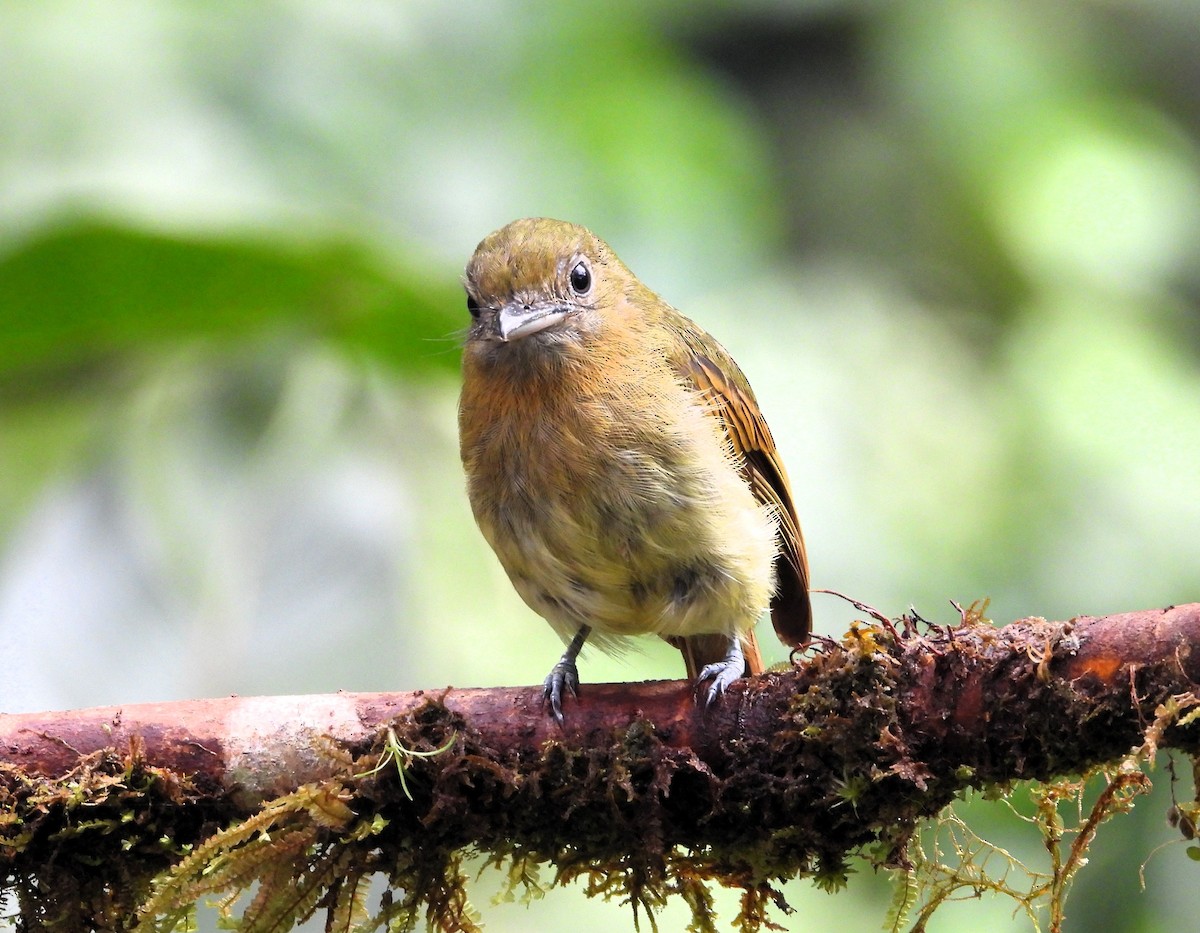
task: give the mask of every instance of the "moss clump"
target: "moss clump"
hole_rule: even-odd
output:
[[[19,910],[17,927],[24,930],[117,929],[132,916],[149,892],[153,879],[176,864],[192,843],[214,833],[226,820],[213,806],[211,796],[200,793],[188,778],[147,764],[139,743],[122,752],[106,751],[87,756],[74,770],[54,781],[28,775],[13,765],[0,764],[0,861],[5,891],[14,896]]]
[[[670,745],[652,722],[637,721],[583,747],[551,740],[534,749],[500,750],[437,700],[392,723],[370,747],[326,749],[338,772],[333,779],[269,802],[253,817],[222,828],[221,814],[205,807],[186,779],[146,766],[136,754],[104,757],[62,781],[24,785],[14,770],[7,791],[9,875],[20,897],[25,928],[119,928],[140,908],[142,927],[162,929],[185,923],[197,898],[216,898],[223,910],[241,909],[245,929],[279,929],[322,908],[348,927],[385,922],[400,930],[424,921],[441,929],[474,929],[475,915],[463,891],[462,861],[476,853],[508,867],[513,886],[534,897],[541,886],[533,865],[552,865],[555,883],[582,881],[589,894],[628,900],[638,916],[649,916],[676,895],[692,905],[698,930],[712,929],[710,883],[742,890],[741,930],[767,926],[769,909],[788,910],[777,884],[796,875],[814,875],[831,887],[842,882],[847,854],[883,838],[889,853],[899,852],[921,813],[898,735],[890,635],[875,629],[795,670],[760,678],[744,701],[751,717],[773,717],[777,727],[764,739],[735,738],[704,754]],[[375,875],[385,878],[390,892],[373,912],[364,905],[366,882]],[[254,891],[245,907],[237,897]]]
[[[967,620],[960,628],[917,633],[917,620],[905,619],[901,636],[891,624],[859,627],[793,669],[753,679],[725,707],[733,727],[700,734],[698,748],[673,743],[670,725],[641,720],[590,734],[586,745],[557,740],[501,746],[436,699],[395,720],[367,745],[323,748],[334,776],[267,803],[251,818],[232,822],[179,776],[146,766],[137,752],[98,757],[58,782],[36,782],[8,768],[0,817],[0,851],[25,929],[127,928],[134,917],[142,930],[166,930],[188,924],[197,899],[212,899],[245,930],[281,930],[322,910],[331,930],[414,929],[475,930],[478,917],[465,895],[464,859],[480,855],[507,874],[509,897],[535,898],[544,890],[539,866],[553,868],[552,884],[582,883],[587,894],[629,902],[637,918],[650,918],[673,897],[690,905],[695,931],[715,930],[711,892],[714,884],[741,891],[738,930],[775,929],[772,917],[788,911],[780,883],[803,875],[830,889],[843,885],[851,856],[906,869],[924,857],[909,845],[920,826],[966,787],[995,788],[1000,760],[1038,769],[1054,766],[1039,744],[1018,729],[963,729],[950,714],[952,702],[975,703],[984,722],[1008,696],[999,685],[973,696],[953,693],[985,661],[1022,686],[1035,716],[1075,717],[1088,698],[1040,673],[1048,658],[1000,641],[991,627]],[[387,882],[377,904],[365,901],[373,877]],[[910,883],[895,915],[909,911]],[[932,682],[946,695],[920,694]],[[1072,741],[1091,741],[1087,726]]]
[[[848,854],[881,841],[890,858],[900,851],[929,804],[906,759],[897,721],[891,635],[874,629],[870,636],[820,656],[801,669],[758,680],[744,703],[749,715],[776,723],[766,738],[748,739],[752,727],[701,757],[695,749],[673,747],[653,723],[638,720],[582,747],[552,740],[536,748],[500,749],[435,700],[390,725],[391,737],[368,748],[348,750],[337,794],[346,804],[345,819],[328,824],[312,817],[310,797],[293,795],[268,805],[270,825],[217,842],[218,869],[232,878],[239,859],[261,883],[247,918],[254,927],[274,894],[263,894],[262,873],[275,846],[291,871],[280,892],[311,882],[326,893],[304,900],[298,918],[319,904],[338,909],[358,896],[361,879],[374,873],[386,878],[391,892],[379,914],[401,929],[423,920],[440,929],[474,929],[475,915],[463,892],[463,856],[480,853],[507,870],[511,885],[527,897],[537,896],[542,882],[531,866],[550,865],[558,885],[580,881],[589,895],[627,900],[638,917],[650,917],[673,896],[690,904],[698,930],[713,929],[710,884],[741,889],[740,930],[771,926],[769,912],[789,910],[778,887],[786,879],[806,874],[833,888],[844,882]],[[153,909],[184,905],[202,891],[194,874],[206,861],[198,858],[175,874],[175,900],[161,896]],[[398,756],[405,769],[377,766],[382,756]],[[296,864],[294,852],[301,841],[308,861]],[[332,876],[349,864],[355,871],[341,879]]]

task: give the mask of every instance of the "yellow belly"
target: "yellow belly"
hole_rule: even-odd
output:
[[[773,563],[777,548],[776,516],[754,498],[731,457],[714,434],[674,435],[675,446],[663,444],[659,436],[644,446],[595,443],[576,447],[574,457],[545,457],[544,451],[571,449],[570,444],[546,430],[543,445],[521,444],[506,448],[502,441],[479,452],[494,459],[480,475],[504,477],[504,483],[469,483],[470,499],[480,526],[522,598],[566,639],[585,624],[592,627],[597,644],[613,637],[647,634],[669,635],[726,634],[750,628],[768,606],[773,588]]]

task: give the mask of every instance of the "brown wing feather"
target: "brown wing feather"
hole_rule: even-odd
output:
[[[683,372],[713,403],[712,411],[722,422],[736,451],[743,459],[745,475],[756,498],[773,506],[779,517],[781,549],[775,563],[776,588],[771,605],[772,622],[781,642],[798,647],[807,641],[811,627],[811,609],[808,592],[808,566],[804,544],[787,477],[770,432],[747,381],[734,361],[717,346],[711,347],[686,337],[691,353],[681,361]],[[720,363],[714,362],[710,355],[718,356]]]

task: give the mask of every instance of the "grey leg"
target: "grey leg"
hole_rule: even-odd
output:
[[[720,661],[706,665],[700,672],[696,680],[695,689],[698,693],[704,686],[706,681],[711,681],[704,691],[700,700],[702,707],[707,708],[724,693],[727,688],[745,673],[745,660],[739,635],[735,634],[730,637],[725,657]]]
[[[564,690],[574,697],[578,697],[579,681],[576,660],[591,630],[590,626],[583,625],[579,629],[560,658],[544,681],[543,705],[549,700],[552,714],[559,724],[563,725],[562,700]]]

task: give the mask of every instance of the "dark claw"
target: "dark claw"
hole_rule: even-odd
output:
[[[549,701],[552,714],[561,726],[564,722],[562,710],[562,700],[564,688],[573,698],[578,698],[579,678],[578,671],[574,660],[564,657],[554,666],[544,682],[543,697],[543,706]]]

